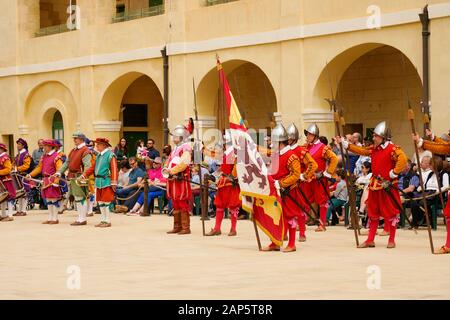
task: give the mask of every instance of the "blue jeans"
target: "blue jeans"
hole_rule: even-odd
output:
[[[158,196],[163,196],[163,194],[164,194],[162,190],[157,190],[159,191],[149,191],[148,194],[148,204],[150,205],[154,199],[160,197]],[[141,193],[137,201],[141,206],[144,204],[144,193]]]

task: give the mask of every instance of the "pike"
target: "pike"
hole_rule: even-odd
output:
[[[445,208],[445,203],[443,197],[441,185],[442,185],[442,182],[434,165],[431,165],[432,169],[437,181],[439,194],[439,198],[441,203],[442,208]],[[428,129],[430,128],[430,119],[428,115],[429,114],[424,114],[424,116],[423,120],[425,128]]]
[[[195,80],[193,77],[192,83],[193,87],[194,109],[195,119],[196,123],[195,127],[196,135],[196,139],[194,147],[194,163],[198,163],[198,168],[200,185],[201,195],[201,212],[202,230],[203,236],[206,236],[205,227],[205,216],[206,216],[205,212],[207,209],[207,202],[205,205],[205,198],[203,194],[206,190],[204,188],[203,184],[203,180],[201,172],[201,162],[202,160],[200,142],[200,135],[198,125],[198,112],[196,99]]]
[[[347,178],[345,180],[347,188],[349,192],[349,198],[351,213],[351,221],[354,232],[355,240],[357,248],[359,245],[359,241],[358,234],[359,230],[358,223],[358,219],[356,211],[356,203],[351,199],[354,199],[352,195],[352,189],[349,180],[351,174],[347,171]],[[329,66],[327,61],[326,66],[330,85],[331,93],[331,99],[324,99],[329,103],[331,112],[333,111],[335,126],[336,134],[340,137],[340,120],[339,115],[337,111],[337,103],[335,99],[330,76],[329,71]],[[345,169],[347,169],[346,164],[344,158],[344,148],[342,142],[340,142],[339,145],[342,157],[342,161]]]
[[[431,253],[434,254],[434,246],[432,236],[430,221],[428,207],[426,200],[426,196],[422,174],[422,170],[420,164],[420,160],[418,148],[417,144],[413,141],[416,158],[418,166],[419,180],[422,192],[423,204],[424,202],[425,215],[427,226],[429,241],[430,245]],[[415,116],[411,104],[408,87],[406,87],[407,98],[408,108],[408,118],[410,122],[412,134],[416,134],[415,120]],[[405,68],[405,64],[403,55],[401,55],[403,72]]]

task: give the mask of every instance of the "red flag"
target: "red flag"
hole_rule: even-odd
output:
[[[281,200],[276,191],[273,180],[268,173],[268,170],[261,156],[258,151],[257,146],[248,132],[232,94],[220,61],[217,61],[217,68],[219,73],[220,81],[223,86],[224,97],[227,106],[233,145],[237,151],[237,167],[238,179],[241,191],[243,209],[252,214],[258,226],[276,245],[281,246],[283,242],[284,234],[284,222],[282,216]]]

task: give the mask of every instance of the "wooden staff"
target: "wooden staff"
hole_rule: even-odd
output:
[[[258,230],[256,222],[254,215],[255,214],[252,214],[252,218],[255,232],[256,237],[259,251],[262,251],[262,247],[260,239]]]
[[[349,169],[347,172],[346,166],[346,162],[344,156],[345,155],[343,145],[340,141],[339,145],[341,153],[342,161],[344,168],[347,173],[345,181],[349,196],[350,209],[351,213],[351,223],[354,230],[355,241],[358,248],[359,242],[358,233],[360,232],[357,224],[356,207],[356,203],[352,203],[352,197],[350,196],[352,192],[352,188],[349,180],[350,176]],[[337,102],[334,96],[333,88],[329,71],[328,61],[326,65],[329,80],[329,84],[331,92],[331,99],[324,99],[329,103],[331,111],[333,112],[335,127],[335,132],[337,136],[341,136],[340,118],[338,113],[337,106]]]
[[[418,165],[419,179],[422,193],[422,197],[424,205],[426,221],[427,225],[430,247],[432,254],[434,254],[434,248],[432,236],[431,229],[429,214],[424,185],[424,182],[422,176],[422,172],[420,164],[420,160],[418,148],[417,144],[414,142],[415,153]],[[411,107],[409,107],[408,112],[408,119],[410,120],[411,128],[413,134],[416,134],[415,121],[414,122],[415,117],[414,112]]]
[[[434,165],[434,161],[433,160],[432,169],[434,174],[435,174],[437,181],[438,185],[439,197],[442,207],[443,208],[445,208],[445,205],[441,188],[441,184],[442,182]],[[424,114],[423,120],[425,129],[430,129],[430,119],[428,115],[429,114]]]
[[[202,157],[201,152],[202,152],[200,147],[201,145],[200,135],[198,125],[198,112],[196,100],[195,80],[193,77],[193,86],[194,108],[195,118],[196,122],[195,126],[196,134],[196,138],[197,140],[194,145],[194,162],[198,162],[198,172],[199,176],[200,188],[201,207],[201,216],[203,236],[206,236],[205,227],[205,209],[207,210],[204,205],[204,198],[203,194],[205,189],[207,193],[208,188],[204,188],[203,185],[204,182],[202,177],[201,166]]]
[[[348,169],[346,166],[344,161],[344,169],[345,167],[348,173],[349,185],[351,189],[350,191],[349,189],[349,198],[350,206],[354,221],[354,224],[356,224],[357,232],[360,237],[361,234],[358,216],[356,210],[356,193],[355,182],[356,180],[352,172],[350,172],[350,161],[349,154],[347,149],[345,149],[346,161],[347,166],[348,164]],[[345,119],[343,115],[341,115],[340,119],[340,123],[342,127],[342,132],[344,132],[344,128],[346,124]],[[355,227],[355,225],[352,226]]]

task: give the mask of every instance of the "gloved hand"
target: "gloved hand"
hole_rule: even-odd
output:
[[[399,176],[395,174],[393,170],[392,169],[389,173],[390,178],[393,179],[394,179],[398,177]]]

